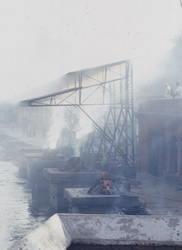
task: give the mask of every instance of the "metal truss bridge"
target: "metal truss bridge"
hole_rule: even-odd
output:
[[[27,100],[22,101],[20,105],[35,107],[41,106],[45,107],[48,106],[73,106],[80,110],[93,122],[94,130],[88,135],[88,139],[84,149],[84,154],[101,154],[103,147],[106,147],[108,152],[108,161],[113,162],[121,162],[126,165],[130,166],[134,166],[134,121],[133,98],[133,74],[132,65],[129,60],[119,62],[73,72],[64,75],[60,82],[59,88],[55,93]],[[97,120],[92,117],[84,110],[84,106],[98,106]]]

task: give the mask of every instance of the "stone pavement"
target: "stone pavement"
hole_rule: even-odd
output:
[[[132,187],[131,191],[137,195],[139,196],[140,200],[145,202],[144,203],[146,204],[146,208],[150,214],[157,215],[182,215],[182,187],[179,186],[168,182],[158,177],[149,174],[143,173],[137,173],[137,179],[140,183],[140,184]]]

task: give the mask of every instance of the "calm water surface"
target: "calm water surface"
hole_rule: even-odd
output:
[[[44,214],[39,215],[38,217],[34,217],[31,212],[31,193],[27,186],[26,180],[22,179],[18,176],[18,167],[11,162],[5,161],[0,161],[0,198],[1,202],[0,209],[0,250],[5,250],[7,249],[28,233],[43,223],[43,222],[49,218]]]

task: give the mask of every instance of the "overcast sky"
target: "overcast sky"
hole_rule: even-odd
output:
[[[22,92],[27,91],[41,84],[45,84],[50,81],[57,79],[67,72],[104,64],[131,58],[137,61],[136,70],[136,77],[143,79],[149,72],[149,68],[155,67],[172,47],[172,39],[179,35],[182,29],[182,8],[180,5],[180,0],[2,0],[0,3],[0,28],[1,32],[0,47],[0,100],[7,98],[16,96]]]

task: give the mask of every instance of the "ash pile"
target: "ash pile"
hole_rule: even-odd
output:
[[[64,166],[61,170],[63,171],[70,172],[96,172],[96,170],[85,167],[85,164],[82,158],[80,157],[72,157],[68,159],[66,164],[65,167]]]

